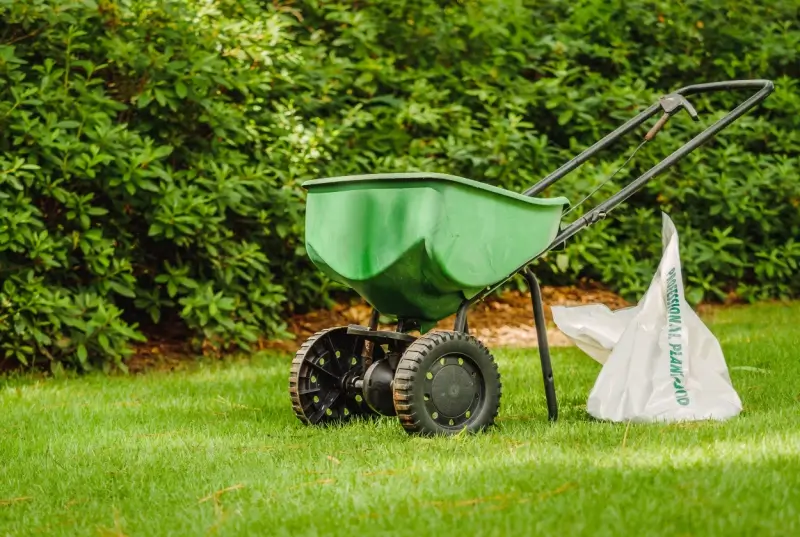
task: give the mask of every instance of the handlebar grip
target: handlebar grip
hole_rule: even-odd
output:
[[[652,128],[648,131],[644,138],[648,141],[652,140],[656,135],[663,127],[666,123],[670,116],[669,114],[665,112]]]

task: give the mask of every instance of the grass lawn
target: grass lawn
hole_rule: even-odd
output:
[[[706,319],[723,344],[734,383],[746,407],[742,416],[723,424],[697,423],[671,426],[610,424],[591,421],[585,411],[585,401],[600,367],[576,349],[554,349],[554,365],[562,412],[560,422],[548,425],[535,350],[495,350],[504,379],[504,398],[498,427],[483,435],[433,439],[409,438],[393,418],[323,430],[301,426],[292,413],[286,387],[290,357],[264,354],[247,360],[194,366],[182,372],[110,377],[95,376],[56,380],[25,376],[0,380],[0,535],[415,535],[698,535],[800,535],[800,304],[756,306],[719,311]]]

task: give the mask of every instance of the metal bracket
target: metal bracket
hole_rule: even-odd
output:
[[[683,109],[687,109],[686,110],[694,121],[699,121],[698,113],[688,100],[680,94],[674,93],[662,97],[659,99],[659,103],[665,113],[672,115]]]
[[[659,104],[664,112],[662,116],[644,137],[646,141],[651,141],[664,126],[669,118],[682,109],[686,109],[690,116],[695,122],[699,120],[698,114],[694,108],[685,97],[677,93],[673,93],[659,98]]]
[[[393,342],[412,343],[417,339],[415,336],[400,332],[392,331],[388,331],[370,330],[369,328],[358,325],[349,325],[346,332],[350,335],[354,335],[363,337],[367,340],[375,342],[380,344]]]

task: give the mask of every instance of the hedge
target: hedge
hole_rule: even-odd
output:
[[[324,305],[339,286],[320,277],[303,251],[303,179],[344,174],[419,170],[448,172],[513,189],[525,188],[670,89],[691,83],[736,78],[772,78],[778,87],[767,102],[629,201],[606,221],[576,236],[568,249],[548,256],[537,264],[546,283],[567,283],[583,276],[599,280],[633,298],[647,286],[659,257],[660,210],[668,211],[680,229],[687,286],[692,301],[792,297],[800,291],[800,187],[798,183],[800,34],[797,3],[614,0],[460,1],[409,0],[261,2],[250,0],[193,1],[189,0],[0,0],[0,356],[24,364],[84,369],[122,367],[133,342],[153,333],[184,334],[211,351],[250,346],[260,338],[282,334],[286,313]],[[678,117],[592,200],[599,200],[666,155],[700,128],[684,117]],[[639,140],[631,137],[548,191],[577,201],[616,170]],[[695,98],[704,123],[713,121],[745,95]]]

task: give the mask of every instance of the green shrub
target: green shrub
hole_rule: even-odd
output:
[[[680,230],[689,295],[693,301],[723,299],[731,293],[745,299],[796,296],[799,290],[800,184],[798,178],[800,139],[800,96],[796,79],[800,71],[800,3],[787,1],[762,4],[747,1],[549,0],[498,0],[451,2],[386,0],[348,9],[350,2],[304,2],[302,9],[318,61],[318,99],[306,103],[305,115],[340,118],[339,143],[325,175],[404,170],[442,171],[486,181],[511,189],[523,190],[669,91],[694,83],[741,78],[771,78],[778,88],[768,100],[619,208],[608,220],[576,236],[567,251],[547,256],[537,267],[547,283],[569,283],[582,275],[604,281],[632,299],[646,290],[660,256],[660,210],[668,211]],[[682,115],[674,118],[653,144],[646,146],[626,170],[592,198],[598,202],[653,165],[703,128]],[[549,189],[548,194],[563,194],[576,202],[610,176],[641,139],[630,138]],[[706,126],[747,97],[743,92],[693,98]]]
[[[164,333],[193,334],[198,343],[221,349],[281,333],[283,312],[320,305],[337,286],[321,278],[307,260],[302,246],[303,194],[298,184],[308,178],[354,173],[419,170],[448,172],[519,190],[527,187],[669,90],[691,83],[734,78],[773,78],[778,88],[766,103],[653,183],[602,223],[578,235],[567,248],[536,263],[546,283],[566,283],[583,276],[599,279],[632,297],[646,288],[659,257],[660,209],[669,212],[681,232],[684,267],[691,299],[721,299],[731,293],[746,299],[795,296],[800,288],[800,187],[797,178],[800,123],[798,3],[610,0],[500,0],[464,1],[408,0],[261,2],[250,0],[0,0],[0,354],[26,365],[38,360],[84,368],[122,364],[130,343],[152,327]],[[700,127],[678,116],[593,202],[657,162]],[[608,177],[638,142],[631,138],[550,190],[576,201]],[[745,95],[696,98],[704,122],[713,121]]]
[[[291,104],[292,73],[299,63],[290,35],[290,16],[273,9],[262,10],[236,2],[209,4],[172,1],[56,1],[0,2],[0,256],[1,300],[0,341],[3,354],[25,364],[41,357],[86,368],[101,363],[122,363],[132,339],[141,339],[137,323],[161,323],[163,331],[180,331],[184,325],[210,345],[247,344],[282,329],[281,312],[287,289],[302,295],[303,287],[292,282],[296,273],[309,272],[301,254],[302,200],[294,179],[318,173],[315,164],[324,154],[321,124],[301,117]]]

